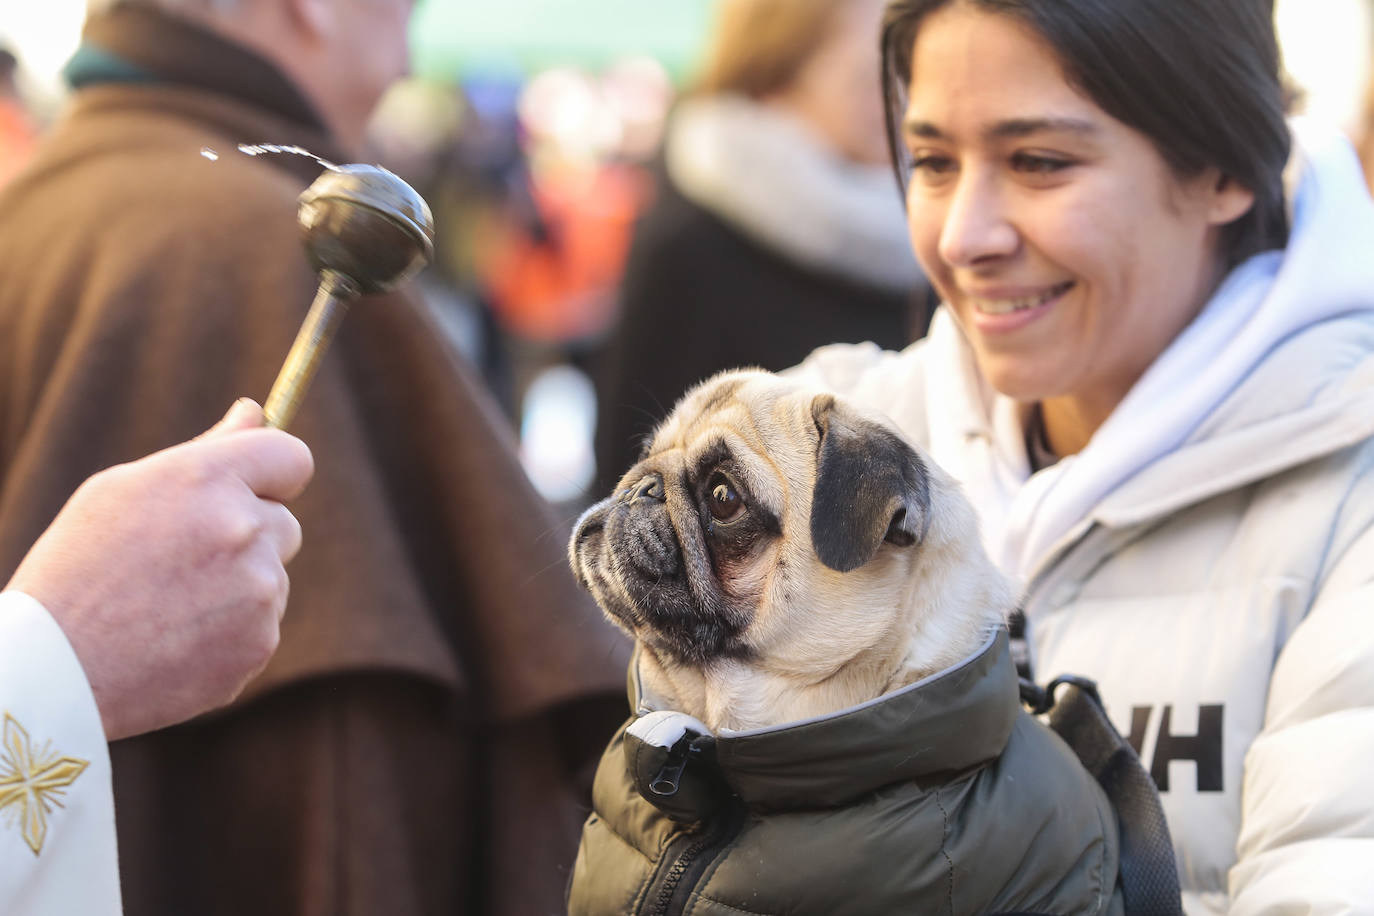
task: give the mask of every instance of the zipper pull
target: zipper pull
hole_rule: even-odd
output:
[[[683,773],[690,753],[693,749],[690,735],[684,733],[672,747],[663,766],[649,784],[649,790],[660,796],[671,797],[678,791]]]

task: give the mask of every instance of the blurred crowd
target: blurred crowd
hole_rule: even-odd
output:
[[[825,342],[871,339],[896,349],[920,335],[927,293],[907,244],[897,187],[887,166],[878,98],[856,91],[878,80],[867,40],[876,28],[881,3],[865,0],[838,14],[828,5],[740,6],[749,13],[723,16],[694,78],[676,82],[662,64],[648,57],[623,57],[598,72],[558,67],[517,78],[475,75],[454,86],[413,79],[391,91],[372,125],[378,157],[421,190],[436,212],[437,262],[423,280],[430,302],[465,353],[477,363],[519,432],[526,469],[544,496],[573,510],[605,492],[632,461],[640,442],[683,390],[716,370],[748,363],[781,370]]]
[[[471,72],[453,84],[415,77],[394,85],[371,120],[370,154],[416,187],[434,209],[436,258],[420,281],[428,304],[455,345],[473,362],[520,435],[522,461],[540,493],[571,514],[614,482],[644,436],[684,388],[715,370],[746,363],[784,369],[824,342],[868,339],[899,348],[923,329],[927,293],[905,239],[899,193],[888,168],[876,95],[869,106],[851,104],[877,78],[868,45],[882,4],[868,0],[837,16],[827,4],[795,4],[786,16],[723,17],[695,75],[677,79],[653,57],[627,55],[595,70],[570,65],[533,72]],[[3,169],[28,157],[40,121],[24,112],[11,80],[6,100]],[[686,266],[704,259],[721,270],[668,280],[669,259]],[[733,152],[734,162],[691,154],[716,143]],[[665,139],[680,107],[676,162]],[[755,213],[773,214],[774,226],[760,224]],[[701,225],[685,227],[684,206]]]
[[[823,342],[870,339],[892,349],[921,335],[933,301],[906,248],[895,186],[886,167],[879,112],[854,103],[877,78],[867,43],[881,4],[869,2],[838,16],[825,4],[797,4],[789,14],[758,22],[759,12],[718,15],[696,66],[684,77],[649,56],[623,56],[598,67],[552,66],[534,71],[476,69],[451,82],[418,75],[393,85],[370,123],[371,157],[406,179],[430,202],[436,221],[436,259],[419,280],[427,302],[451,340],[476,367],[519,434],[522,460],[539,492],[571,514],[609,489],[679,392],[716,369],[747,363],[779,370]],[[0,183],[27,161],[60,100],[20,88],[21,48],[0,48]],[[868,225],[867,259],[836,255],[830,239],[780,236],[748,215],[780,212],[779,224],[817,228],[835,222],[834,238],[851,237],[853,226]],[[1346,125],[1374,182],[1374,84],[1371,78],[1362,115]],[[673,273],[666,253],[681,246],[677,262],[717,264],[720,282]],[[725,231],[720,245],[703,247],[698,228],[684,229],[683,207]],[[807,175],[784,189],[786,207],[766,199],[769,168],[776,175]],[[734,162],[703,163],[690,153],[718,143],[733,150]],[[805,169],[795,150],[808,145],[810,164],[836,164],[828,175]],[[875,218],[864,200],[881,209],[890,195],[892,212]],[[646,346],[654,335],[663,335],[664,346]]]

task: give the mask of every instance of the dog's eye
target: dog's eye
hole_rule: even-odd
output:
[[[744,504],[742,499],[731,483],[724,475],[716,473],[710,482],[711,489],[709,501],[709,509],[711,514],[718,522],[729,522],[740,516],[744,511]]]

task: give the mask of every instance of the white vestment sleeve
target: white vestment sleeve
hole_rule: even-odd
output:
[[[18,591],[0,592],[0,913],[16,916],[118,916],[121,908],[110,762],[101,720],[83,669],[59,625],[37,601]]]

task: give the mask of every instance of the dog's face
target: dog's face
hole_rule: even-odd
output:
[[[688,393],[654,435],[645,456],[622,479],[616,493],[583,514],[569,548],[574,571],[608,615],[641,643],[640,669],[649,689],[710,724],[739,727],[830,711],[890,690],[901,671],[910,680],[964,657],[984,639],[986,626],[1007,610],[1005,586],[978,546],[973,514],[951,481],[922,458],[887,422],[822,393],[762,371],[720,374]]]

